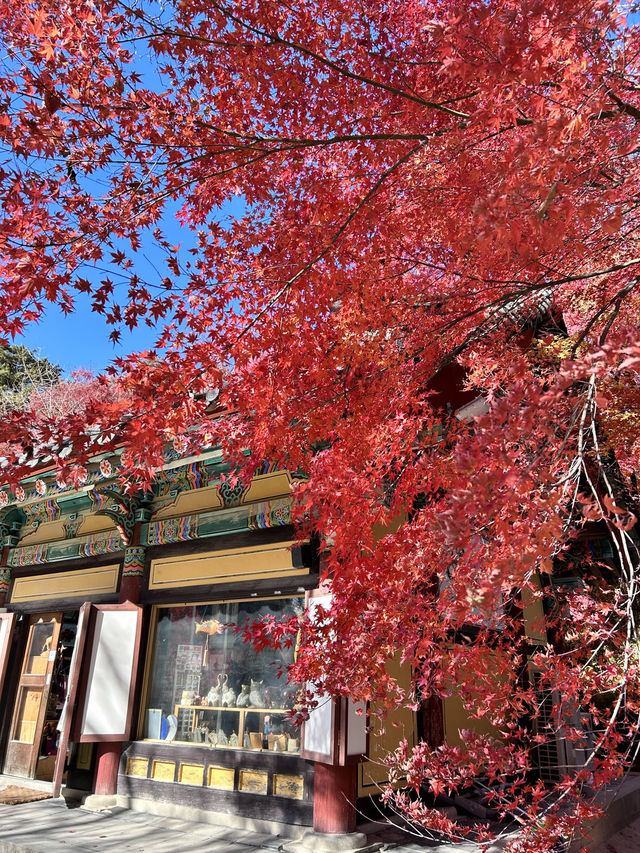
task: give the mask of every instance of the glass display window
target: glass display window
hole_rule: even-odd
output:
[[[156,608],[156,622],[148,684],[144,724],[144,738],[168,743],[208,745],[216,748],[275,751],[298,753],[300,740],[299,730],[287,719],[295,701],[296,688],[287,682],[288,667],[294,662],[295,644],[282,649],[266,648],[258,651],[235,630],[246,624],[267,618],[277,621],[303,615],[304,597],[280,597]]]

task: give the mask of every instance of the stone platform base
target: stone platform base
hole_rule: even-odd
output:
[[[94,811],[98,812],[111,809],[118,805],[118,799],[117,795],[107,795],[91,794],[84,799],[83,806],[84,810]]]
[[[346,833],[321,833],[308,830],[303,835],[301,839],[287,843],[280,848],[287,853],[352,853],[352,851],[359,853],[373,853],[382,847],[382,843],[370,843],[366,835],[360,832]]]

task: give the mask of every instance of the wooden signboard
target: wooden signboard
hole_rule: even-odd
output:
[[[129,739],[141,633],[142,609],[130,602],[116,605],[97,605],[92,608],[91,623],[81,681],[80,696],[72,730],[72,739],[77,742],[119,742]]]
[[[336,700],[326,696],[318,696],[318,705],[310,712],[309,717],[302,725],[302,739],[300,753],[302,758],[313,760],[328,764],[335,764],[338,756]]]
[[[300,754],[302,758],[329,764],[336,764],[338,747],[337,731],[336,701],[329,696],[313,691],[318,704],[310,713],[309,717],[302,725]],[[307,610],[309,617],[312,621],[318,619],[318,605],[328,610],[331,604],[331,596],[326,594],[310,597],[307,604]]]
[[[341,701],[341,712],[340,731],[338,739],[339,743],[339,763],[343,765],[354,760],[360,760],[368,754],[367,713],[367,704],[361,701],[356,703],[350,698],[342,697]]]
[[[367,753],[367,722],[366,705],[362,702],[356,703],[348,697],[333,697],[316,693],[318,703],[302,726],[302,741],[300,753],[302,758],[333,765],[343,765],[358,760]],[[308,599],[309,616],[313,619],[319,604],[328,609],[331,603],[331,595],[323,595]]]

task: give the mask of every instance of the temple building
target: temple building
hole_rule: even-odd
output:
[[[81,487],[59,487],[53,469],[39,469],[16,489],[0,488],[0,689],[0,766],[4,775],[50,782],[53,793],[99,800],[115,796],[126,806],[170,814],[178,807],[193,810],[194,816],[242,821],[260,816],[265,828],[312,826],[326,832],[354,829],[356,800],[377,793],[385,769],[365,756],[383,757],[389,736],[366,730],[366,714],[347,699],[325,700],[301,730],[288,721],[296,690],[287,684],[286,671],[296,649],[255,651],[234,628],[265,616],[277,619],[300,614],[327,592],[318,588],[320,556],[312,543],[297,544],[291,522],[291,474],[266,468],[247,486],[231,486],[220,450],[210,449],[187,459],[170,449],[150,491],[128,494],[120,487],[118,452],[94,459]],[[418,716],[409,710],[397,714],[400,730],[412,743],[417,737]]]

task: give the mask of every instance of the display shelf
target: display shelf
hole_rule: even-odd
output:
[[[181,708],[202,711],[211,711],[250,712],[254,712],[266,714],[284,714],[288,713],[293,709],[287,708],[270,708],[249,706],[245,707],[214,705],[198,705],[176,704],[174,713],[177,713],[177,709]]]
[[[235,729],[238,739],[238,745],[234,747],[227,744],[217,746],[233,749],[248,749],[244,744],[246,725],[246,718],[248,714],[258,714],[259,719],[257,730],[248,734],[259,735],[261,745],[265,719],[267,715],[283,716],[289,714],[291,710],[286,708],[244,707],[240,708],[217,705],[196,705],[179,703],[174,706],[174,714],[178,720],[184,719],[184,713],[181,717],[180,712],[191,711],[191,721],[184,728],[192,732],[197,728],[203,725],[203,719],[207,713],[217,713],[238,714],[237,725]],[[289,741],[294,740],[285,734],[280,734],[273,737],[285,738],[287,744],[282,748],[274,750],[284,752],[298,752],[298,747],[294,750],[289,748]],[[251,751],[259,751],[263,745],[250,747]]]

